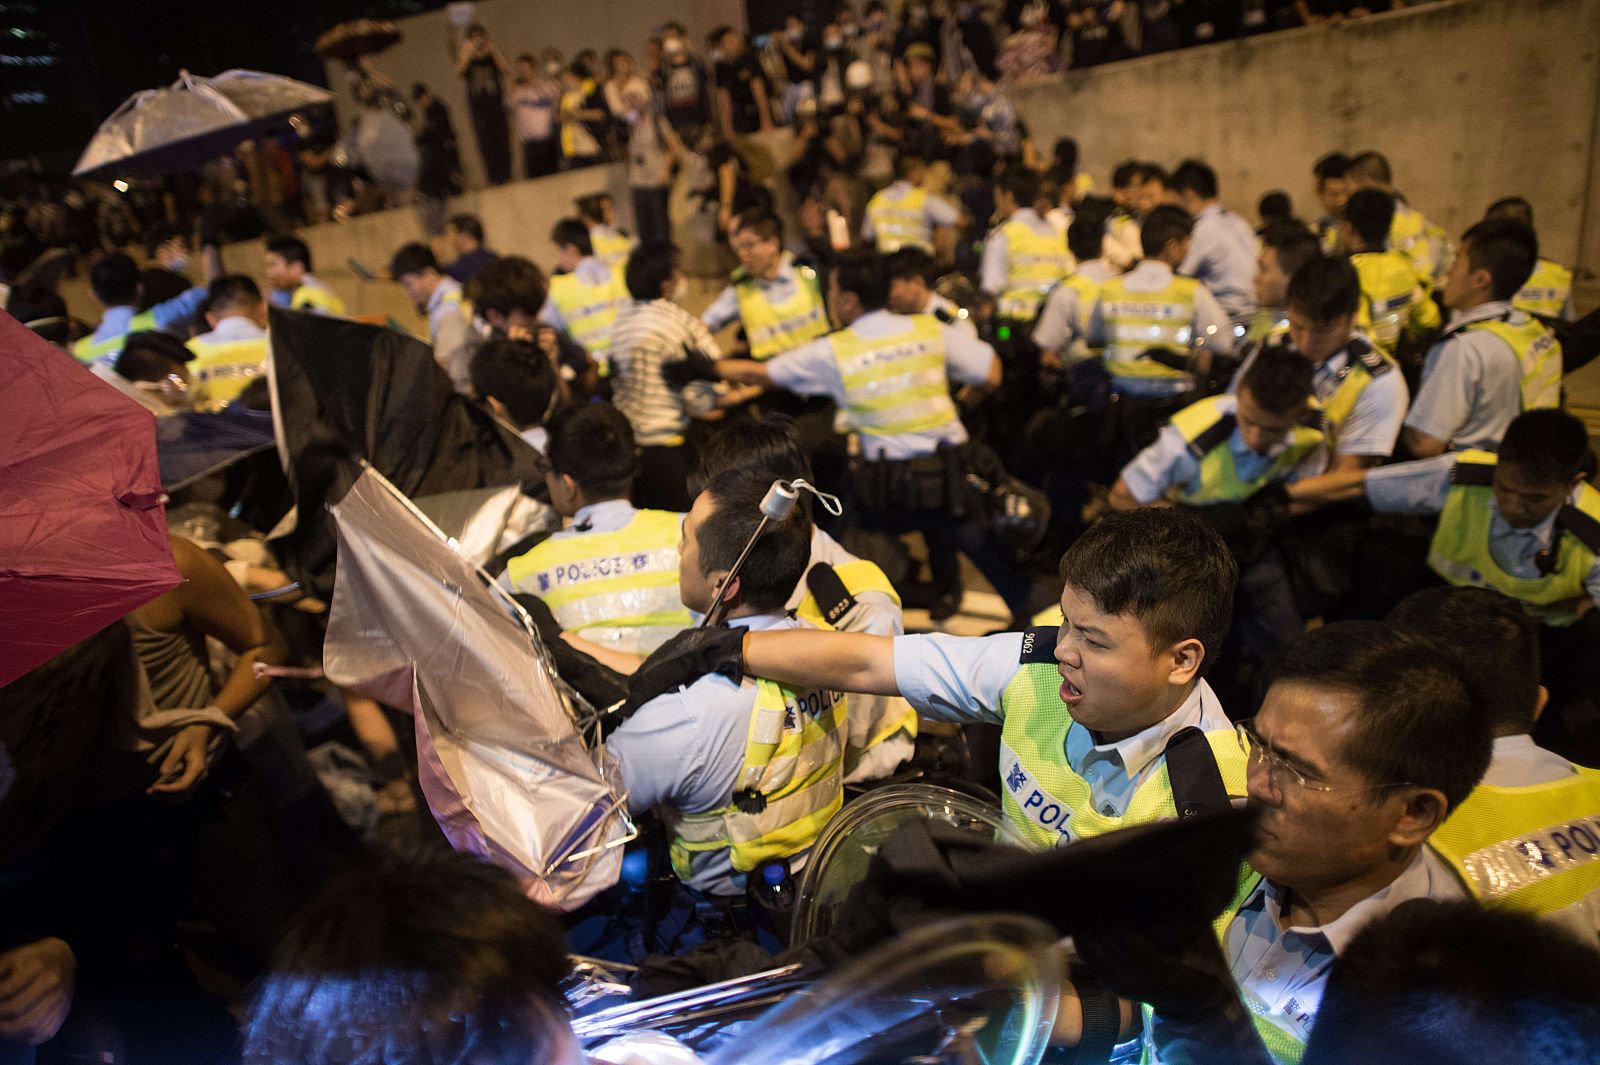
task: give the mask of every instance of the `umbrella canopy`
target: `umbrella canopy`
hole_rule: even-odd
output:
[[[633,836],[613,767],[598,744],[590,751],[578,732],[578,703],[561,686],[532,626],[513,619],[505,599],[391,483],[369,467],[332,509],[338,532],[338,571],[323,656],[328,679],[415,715],[420,784],[438,823],[456,848],[496,862],[518,876],[531,898],[571,910],[616,881],[621,868],[621,844]]]
[[[169,492],[175,492],[201,478],[220,471],[236,462],[270,448],[275,441],[271,414],[231,406],[218,413],[185,412],[157,418],[156,442],[162,487]]]
[[[100,381],[68,355],[0,311],[0,461],[0,686],[5,684],[180,583],[167,534],[155,446],[154,417]]]
[[[377,20],[362,18],[341,23],[322,34],[317,40],[314,47],[315,54],[321,58],[350,61],[382,52],[400,41],[403,35],[394,22],[383,20]]]
[[[332,102],[331,92],[286,77],[235,68],[211,78],[196,77],[185,71],[171,87],[141,91],[128,99],[100,125],[74,168],[74,176],[109,176],[116,174],[159,176],[173,172],[195,170],[244,141],[274,129],[292,113]]]

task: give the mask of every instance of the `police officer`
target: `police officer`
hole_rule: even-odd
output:
[[[1290,220],[1271,223],[1262,232],[1253,283],[1258,305],[1256,313],[1235,333],[1236,339],[1246,344],[1258,344],[1274,331],[1287,325],[1288,288],[1290,280],[1303,265],[1319,254],[1319,247],[1315,238],[1300,222]]]
[[[1049,367],[1061,366],[1065,356],[1088,356],[1087,335],[1090,316],[1097,300],[1102,283],[1115,275],[1100,256],[1103,228],[1097,216],[1075,218],[1067,227],[1068,250],[1075,260],[1075,268],[1048,294],[1032,335],[1032,341],[1039,349],[1042,364]]]
[[[1330,464],[1333,469],[1373,466],[1392,455],[1410,399],[1405,380],[1394,363],[1354,326],[1361,299],[1359,277],[1345,257],[1316,255],[1312,258],[1297,268],[1284,293],[1286,324],[1268,335],[1266,344],[1289,345],[1314,366],[1313,388],[1331,445]],[[1233,393],[1252,363],[1256,347],[1246,357],[1228,389]]]
[[[1572,271],[1559,263],[1541,256],[1528,280],[1512,300],[1513,307],[1548,321],[1573,320],[1574,312],[1571,297]],[[1520,222],[1534,229],[1534,219],[1531,204],[1523,197],[1509,197],[1496,201],[1485,213],[1485,220],[1510,220]]]
[[[1115,510],[1129,510],[1162,502],[1179,502],[1192,505],[1242,501],[1267,485],[1285,483],[1321,472],[1326,463],[1324,437],[1313,416],[1312,369],[1305,359],[1281,347],[1268,347],[1254,358],[1235,394],[1206,397],[1173,416],[1158,438],[1125,467],[1110,492],[1109,503]]]
[[[1314,165],[1313,174],[1318,200],[1324,212],[1315,224],[1315,235],[1325,254],[1335,254],[1341,250],[1339,225],[1345,204],[1351,191],[1348,175],[1350,158],[1342,152],[1331,152],[1320,157]]]
[[[930,254],[937,249],[947,249],[950,235],[961,220],[961,210],[923,187],[926,171],[925,160],[909,152],[900,155],[896,165],[898,179],[874,194],[866,205],[861,232],[861,242],[875,246],[879,252],[890,253],[903,248],[915,248]]]
[[[557,252],[557,270],[549,280],[549,297],[538,317],[541,323],[564,332],[580,345],[604,373],[611,337],[611,328],[621,310],[631,301],[623,274],[607,265],[595,255],[588,228],[577,218],[566,218],[557,222],[550,233]]]
[[[1390,165],[1381,152],[1363,151],[1351,158],[1346,177],[1351,194],[1363,189],[1372,189],[1389,195],[1395,202],[1395,210],[1383,244],[1405,256],[1411,263],[1417,275],[1429,289],[1441,282],[1452,252],[1446,232],[1413,207],[1396,190]]]
[[[545,602],[563,629],[592,645],[626,655],[646,655],[692,622],[676,588],[682,514],[635,509],[627,498],[636,473],[634,439],[626,417],[608,404],[590,404],[568,409],[550,421],[547,457],[551,467],[546,479],[553,507],[572,524],[508,563],[501,581],[513,591],[534,595]]]
[[[610,194],[602,192],[579,198],[575,202],[578,214],[588,231],[594,256],[619,275],[625,270],[627,260],[633,249],[634,241],[629,237],[614,227],[614,203]]]
[[[1042,308],[1046,294],[1072,270],[1072,259],[1063,233],[1042,217],[1039,208],[1049,206],[1040,202],[1040,178],[1024,167],[1007,171],[996,189],[996,215],[1002,219],[985,240],[978,281],[983,291],[997,298],[995,316],[999,320],[1030,328]]]
[[[730,230],[729,243],[741,263],[728,285],[702,314],[702,320],[714,334],[737,320],[743,328],[750,358],[762,361],[824,335],[829,329],[827,309],[815,269],[796,262],[782,247],[782,222],[768,208],[752,207],[738,214]]]
[[[933,257],[919,248],[903,248],[882,257],[889,285],[887,306],[893,313],[905,315],[923,314],[932,315],[945,325],[959,326],[976,335],[976,329],[968,309],[960,306],[932,288],[936,267]]]
[[[969,440],[950,395],[951,383],[990,389],[1000,384],[1001,367],[992,347],[966,332],[924,315],[902,316],[886,310],[888,284],[877,253],[860,248],[840,255],[830,275],[830,304],[844,328],[766,362],[722,360],[715,370],[728,380],[778,387],[800,395],[829,397],[838,405],[843,426],[854,435],[853,479],[865,526],[896,534],[920,532],[929,545],[935,585],[942,593],[960,587],[958,551],[966,553],[999,593],[1016,619],[1029,617],[1030,580],[1015,568],[970,499],[963,446]]]
[[[343,302],[328,286],[312,275],[312,254],[303,240],[290,235],[272,237],[267,241],[264,256],[264,275],[271,288],[269,299],[273,305],[295,310],[308,310],[318,314],[340,316],[346,314]]]
[[[1478,223],[1464,233],[1461,250],[1452,263],[1443,288],[1444,303],[1453,312],[1449,329],[1428,352],[1417,397],[1405,422],[1405,439],[1413,455],[1430,457],[1451,449],[1483,448],[1493,450],[1510,421],[1521,411],[1561,406],[1561,345],[1541,322],[1512,306],[1510,302],[1531,275],[1538,251],[1533,230],[1518,221],[1492,220]]]
[[[472,392],[468,339],[471,323],[471,312],[465,302],[461,284],[441,271],[432,250],[425,244],[414,241],[399,248],[390,262],[390,276],[401,285],[410,301],[429,320],[429,340],[436,361],[449,376],[457,392],[471,396]]]
[[[1536,744],[1531,734],[1549,696],[1541,687],[1538,625],[1514,599],[1492,589],[1461,587],[1423,590],[1407,598],[1388,615],[1389,624],[1432,639],[1453,656],[1490,718],[1495,737],[1493,758],[1481,783],[1430,840],[1431,847],[1452,866],[1471,894],[1484,902],[1524,908],[1561,924],[1591,943],[1600,935],[1600,863],[1587,858],[1600,847],[1600,775]]]
[[[193,286],[172,299],[155,305],[144,311],[137,310],[143,291],[138,267],[128,255],[118,252],[101,257],[90,270],[89,279],[92,294],[104,307],[102,317],[94,331],[75,342],[71,351],[78,361],[89,364],[103,359],[109,365],[123,349],[127,335],[137,332],[173,329],[191,320],[206,298],[206,288]],[[209,248],[206,260],[208,281],[221,273],[220,268],[212,271],[213,254]]]
[[[189,340],[186,346],[195,354],[188,368],[193,382],[190,397],[192,408],[202,411],[216,411],[236,399],[249,382],[265,374],[268,357],[267,335],[264,328],[266,309],[262,295],[254,280],[246,275],[226,275],[211,283],[207,294],[205,314],[210,330]]]
[[[1359,322],[1385,353],[1393,357],[1404,337],[1414,340],[1440,327],[1439,311],[1429,296],[1431,282],[1418,272],[1412,259],[1387,244],[1396,202],[1391,194],[1370,187],[1353,193],[1347,202],[1341,227],[1342,241],[1361,280],[1362,310]]]

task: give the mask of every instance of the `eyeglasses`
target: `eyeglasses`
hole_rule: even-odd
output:
[[[1334,784],[1311,778],[1269,747],[1261,738],[1255,729],[1252,718],[1236,722],[1234,728],[1240,747],[1248,756],[1248,766],[1252,767],[1264,761],[1270,781],[1288,781],[1306,791],[1324,794],[1357,791],[1412,787],[1410,783],[1400,783],[1373,785],[1363,784]]]

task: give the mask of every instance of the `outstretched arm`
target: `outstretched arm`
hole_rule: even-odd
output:
[[[893,638],[853,633],[797,630],[750,632],[744,640],[744,661],[746,673],[783,684],[865,694],[892,696],[901,694],[896,680]]]

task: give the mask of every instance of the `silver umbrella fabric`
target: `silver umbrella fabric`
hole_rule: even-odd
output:
[[[332,510],[337,532],[337,571],[324,654],[325,674],[336,683],[414,714],[419,755],[419,781],[435,818],[456,849],[478,855],[513,872],[533,899],[570,911],[618,880],[622,846],[634,834],[616,773],[594,734],[588,743],[580,730],[592,730],[593,713],[559,683],[530,624],[514,619],[515,605],[495,591],[483,571],[452,549],[444,535],[370,466]]]
[[[74,176],[152,176],[195,170],[243,142],[271,130],[293,113],[332,102],[331,92],[284,76],[234,68],[207,79],[184,72],[170,87],[140,91],[128,99],[100,125],[74,168]]]

